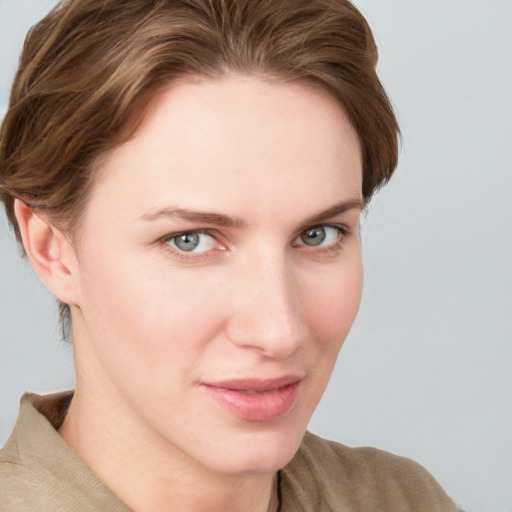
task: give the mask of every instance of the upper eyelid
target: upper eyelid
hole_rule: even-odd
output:
[[[166,246],[166,249],[183,259],[187,259],[191,260],[195,259],[200,260],[208,257],[209,254],[213,252],[221,253],[226,251],[227,247],[225,241],[218,235],[217,230],[213,230],[204,228],[200,228],[196,229],[192,229],[177,231],[164,236],[158,239],[157,243]],[[175,246],[175,241],[172,245],[168,242],[176,238],[189,233],[192,234],[198,233],[199,234],[208,235],[213,241],[212,243],[215,247],[200,251],[184,251]]]
[[[321,227],[330,227],[339,231],[344,235],[350,234],[351,230],[347,225],[340,223],[334,223],[325,222],[321,223],[317,223],[302,228],[294,235],[292,239],[296,238],[306,231],[316,228]]]
[[[196,229],[187,229],[167,234],[159,239],[160,241],[165,243],[172,239],[188,233],[195,233],[208,235],[216,240],[219,244],[224,244],[216,230],[205,228],[198,228]],[[338,223],[320,222],[302,228],[292,236],[292,242],[304,232],[319,227],[330,227],[339,231],[343,236],[348,235],[352,230],[344,224]]]
[[[299,235],[305,231],[318,227],[331,227],[335,229],[339,229],[341,231],[350,231],[350,228],[346,225],[342,223],[328,222],[321,222],[301,227],[293,236],[294,238]],[[176,237],[185,234],[190,233],[194,233],[205,234],[217,238],[217,230],[208,228],[195,228],[193,229],[186,229],[170,233],[160,238],[164,239],[168,239]]]
[[[347,225],[342,223],[328,222],[322,222],[318,223],[315,223],[308,226],[303,226],[296,232],[292,235],[292,239],[294,239],[302,233],[308,230],[313,229],[317,227],[331,227],[339,230],[344,233],[349,233],[351,230]],[[220,237],[220,236],[217,230],[208,228],[197,228],[195,229],[186,229],[170,233],[165,235],[161,237],[161,240],[168,240],[173,238],[179,236],[189,233],[194,233],[205,234],[217,239]]]
[[[329,223],[319,223],[321,224],[316,224],[301,231],[294,237],[292,242],[292,246],[296,248],[301,248],[298,250],[305,250],[309,252],[317,252],[329,250],[336,246],[344,243],[344,239],[351,234],[352,230],[345,225]],[[306,231],[313,229],[318,227],[330,227],[336,230],[338,233],[336,240],[327,245],[323,245],[311,246],[307,244],[303,243],[294,243],[295,240],[300,237],[300,235]]]
[[[212,232],[212,230],[208,229],[204,229],[200,228],[202,229],[191,229],[183,230],[167,234],[160,238],[160,240],[164,241],[172,239],[181,236],[185,234],[192,233],[204,234],[212,237],[217,239],[217,237]]]

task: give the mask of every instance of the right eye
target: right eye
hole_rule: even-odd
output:
[[[178,251],[188,253],[199,253],[206,252],[214,248],[216,242],[215,238],[206,232],[202,231],[188,231],[170,235],[164,238],[164,243],[165,243]]]

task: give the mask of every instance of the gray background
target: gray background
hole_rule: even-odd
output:
[[[342,353],[330,386],[311,423],[312,431],[350,445],[372,445],[411,457],[425,465],[467,512],[512,512],[512,200],[512,1],[434,0],[427,2],[404,0],[356,0],[372,26],[381,50],[380,73],[398,111],[404,137],[400,166],[391,184],[375,199],[364,225],[365,290],[359,317]],[[69,388],[74,384],[70,348],[60,342],[54,302],[19,255],[11,232],[0,214],[0,446],[5,441],[15,421],[19,396],[26,390],[49,392]],[[50,0],[0,0],[0,117],[6,105],[8,92],[25,32],[54,2]]]

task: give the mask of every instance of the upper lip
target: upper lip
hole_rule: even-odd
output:
[[[275,378],[242,378],[218,381],[207,382],[203,382],[203,385],[219,388],[238,391],[244,390],[248,391],[265,392],[274,390],[293,384],[300,382],[303,378],[302,376],[294,375],[286,375]]]

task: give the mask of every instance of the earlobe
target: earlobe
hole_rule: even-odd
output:
[[[68,238],[57,228],[49,222],[46,216],[20,199],[15,199],[14,210],[18,223],[25,253],[38,274],[50,291],[62,302],[72,305],[77,305],[78,275],[78,268],[74,249]]]

